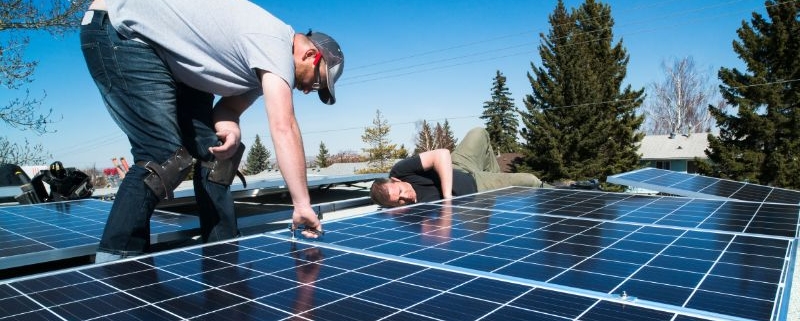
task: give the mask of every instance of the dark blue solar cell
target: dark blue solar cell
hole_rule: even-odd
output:
[[[453,260],[447,263],[449,265],[476,270],[489,272],[509,264],[513,261],[503,259],[479,255],[473,254]]]
[[[123,293],[115,293],[106,295],[56,306],[49,308],[54,312],[69,319],[78,320],[85,320],[117,312],[121,310],[133,309],[147,304]]]
[[[289,280],[271,275],[263,275],[257,277],[246,279],[233,283],[222,286],[219,289],[242,296],[249,299],[254,299],[289,289],[296,287],[299,284],[293,280]]]
[[[546,281],[561,272],[563,268],[549,266],[538,264],[520,262],[516,262],[493,272],[504,275],[538,281]]]
[[[374,302],[399,309],[404,309],[437,295],[441,292],[427,288],[400,282],[389,282],[372,289],[363,292],[356,295],[356,297],[369,301]]]
[[[284,270],[289,269],[294,269],[298,264],[298,260],[290,257],[282,256],[267,256],[265,253],[265,257],[259,260],[254,261],[245,263],[241,265],[242,267],[259,271],[269,271],[271,272]]]
[[[721,262],[734,264],[742,266],[756,266],[764,268],[780,270],[782,269],[785,263],[785,259],[776,257],[762,256],[755,253],[749,254],[725,252],[719,260]]]
[[[378,244],[383,244],[387,242],[386,240],[379,239],[371,237],[366,237],[361,236],[357,237],[350,237],[339,240],[326,240],[326,242],[330,242],[333,244],[361,249],[369,248]],[[325,237],[327,238],[327,233]]]
[[[348,272],[315,281],[313,277],[308,279],[314,282],[314,286],[317,288],[326,289],[349,295],[364,291],[377,286],[385,282],[384,279],[365,274],[353,272]]]
[[[572,269],[622,277],[627,277],[634,273],[639,267],[639,265],[628,263],[607,260],[590,258],[585,261],[577,265]]]
[[[701,260],[713,261],[719,258],[721,251],[699,248],[683,246],[677,246],[673,245],[668,247],[665,251],[661,253],[663,255],[687,258]]]
[[[468,253],[475,252],[485,248],[491,245],[486,243],[478,242],[463,240],[452,240],[452,241],[436,245],[436,249],[437,248],[444,250],[459,251],[457,252]]]
[[[388,316],[380,320],[383,321],[396,321],[417,320],[424,321],[428,320],[431,321],[435,321],[436,319],[404,311],[400,311],[396,313]]]
[[[512,306],[543,312],[571,319],[575,318],[585,311],[589,307],[598,300],[590,298],[555,291],[538,288],[526,294],[511,302]]]
[[[20,295],[7,295],[4,293],[0,298],[0,316],[15,316],[37,310],[41,309],[41,306],[37,304],[29,299]],[[20,320],[26,320],[25,318],[19,317]]]
[[[653,254],[661,252],[666,246],[663,244],[661,244],[637,241],[630,241],[623,239],[612,246],[611,248],[623,250],[633,251],[645,253],[653,253]]]
[[[693,291],[693,287],[681,287],[668,284],[656,283],[631,279],[626,281],[616,290],[617,294],[621,294],[623,290],[629,296],[633,296],[637,298],[657,302],[664,303],[676,306],[681,306]]]
[[[408,311],[430,316],[438,319],[458,321],[467,320],[475,320],[492,311],[498,308],[498,304],[490,302],[471,299],[463,296],[447,293],[440,295],[410,308]]]
[[[563,242],[554,245],[548,248],[547,247],[547,251],[573,255],[587,257],[591,256],[598,252],[602,250],[602,248],[597,246],[583,245],[582,244],[564,243]]]
[[[356,269],[383,261],[381,259],[350,253],[332,256],[335,253],[331,253],[330,249],[318,248],[313,248],[314,252],[319,251],[317,256],[309,257],[314,258],[311,262],[316,262],[319,260],[324,260],[322,264],[329,266],[350,270]]]
[[[395,242],[388,243],[382,244],[369,248],[369,250],[381,253],[393,255],[402,256],[412,252],[420,250],[426,248],[422,246],[409,244],[405,243]]]
[[[450,291],[450,292],[503,304],[504,304],[516,298],[522,294],[532,289],[531,287],[514,283],[506,282],[484,278],[477,278],[479,279],[474,279]]]
[[[48,306],[65,304],[71,302],[87,299],[93,297],[110,294],[116,292],[117,290],[105,284],[95,281],[82,283],[78,284],[80,285],[69,287],[64,287],[38,292],[28,294],[32,299]]]
[[[692,175],[689,178],[679,183],[671,185],[673,188],[685,190],[693,192],[698,192],[702,190],[715,183],[717,180],[712,178],[696,175]],[[656,182],[649,182],[654,184]]]
[[[263,273],[249,269],[243,269],[245,268],[230,266],[232,267],[226,267],[210,271],[206,271],[201,274],[189,276],[187,278],[212,286],[220,286],[232,283],[238,280],[256,277],[262,275]]]
[[[600,303],[593,307],[585,314],[581,316],[581,320],[595,320],[600,321],[617,320],[621,321],[636,320],[669,320],[675,315],[672,313],[654,310],[628,305],[624,303],[620,303],[605,301],[601,301]]]
[[[321,289],[316,288],[312,285],[302,285],[297,287],[262,297],[255,301],[285,311],[291,311],[294,313],[300,313],[334,302],[342,300],[344,296],[340,294]]]
[[[751,184],[743,184],[739,190],[733,193],[730,197],[734,199],[740,200],[757,202],[761,202],[765,201],[767,197],[773,189],[773,188],[767,186]]]
[[[377,320],[397,312],[398,310],[383,306],[374,304],[354,298],[346,298],[301,314],[300,316],[309,320]],[[314,307],[318,306],[309,306],[309,308]]]
[[[245,303],[232,306],[193,318],[192,320],[203,320],[216,321],[220,320],[229,321],[268,320],[286,320],[291,314],[253,302],[245,302]],[[131,316],[129,320],[147,320],[149,321],[156,320],[150,317],[138,316]],[[118,315],[113,315],[115,321],[121,319]]]
[[[767,301],[726,294],[703,291],[697,291],[690,299],[686,307],[701,310],[742,318],[757,320],[768,320],[772,317],[773,301]]]
[[[652,254],[648,253],[625,250],[610,248],[606,248],[593,257],[597,258],[636,264],[643,264],[649,261],[653,256]]]
[[[522,309],[514,307],[505,306],[497,310],[487,317],[487,319],[494,320],[523,321],[537,320],[538,321],[566,321],[571,319],[546,314],[531,310]]]
[[[229,264],[216,260],[204,258],[198,258],[200,259],[184,262],[186,263],[178,263],[173,265],[162,267],[164,270],[178,275],[189,276],[230,266]]]
[[[769,283],[774,283],[780,280],[782,270],[778,269],[772,269],[755,266],[745,266],[737,264],[721,263],[717,263],[711,271],[710,273],[716,275],[734,278],[750,280]]]
[[[691,288],[695,287],[705,275],[702,273],[685,271],[674,269],[670,269],[651,266],[645,266],[631,277],[639,280],[666,284]],[[703,268],[694,268],[698,270]]]
[[[588,272],[573,270],[569,270],[554,278],[551,282],[556,284],[568,286],[595,291],[606,293],[612,290],[625,280],[624,278]]]
[[[547,265],[555,267],[559,267],[568,268],[586,259],[586,257],[568,254],[553,252],[545,251],[541,251],[534,254],[523,259],[524,262],[534,263],[538,264]]]
[[[207,290],[209,287],[191,280],[181,278],[162,282],[160,283],[133,289],[129,290],[128,293],[130,293],[136,297],[151,302],[158,302],[189,294]]]
[[[663,255],[659,255],[647,264],[650,266],[682,271],[701,273],[707,273],[714,263],[714,261],[708,260],[704,260],[675,256]]]
[[[28,293],[41,291],[68,286],[68,285],[82,283],[91,281],[91,278],[79,273],[61,273],[63,274],[46,276],[15,282],[14,287],[19,290]]]
[[[780,203],[789,204],[800,204],[800,192],[793,190],[775,188],[770,194],[765,201],[768,202]]]
[[[420,271],[425,268],[415,265],[402,263],[391,261],[383,261],[378,263],[358,268],[357,271],[367,274],[388,279],[398,279]]]
[[[521,259],[526,256],[530,255],[531,252],[535,251],[535,249],[530,249],[522,247],[515,247],[500,245],[495,245],[479,251],[475,253],[478,254],[511,260],[517,260]]]
[[[442,263],[456,259],[465,255],[465,253],[461,252],[452,251],[444,250],[436,248],[428,248],[424,249],[404,255],[404,257],[437,263]]]
[[[400,279],[400,281],[420,286],[441,290],[449,290],[474,278],[474,277],[453,272],[445,271],[434,269],[428,269]]]
[[[765,300],[770,301],[776,297],[778,289],[778,284],[774,283],[757,282],[751,280],[730,278],[713,275],[708,275],[700,286],[701,290],[711,291]]]

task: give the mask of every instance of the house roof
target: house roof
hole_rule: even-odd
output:
[[[702,159],[706,159],[707,157],[704,151],[708,148],[708,135],[705,133],[695,133],[688,135],[674,135],[674,138],[669,135],[648,135],[644,137],[640,144],[639,151],[642,160],[677,159],[693,159],[696,157]]]

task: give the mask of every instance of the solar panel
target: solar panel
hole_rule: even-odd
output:
[[[398,260],[390,257],[339,249],[325,244],[302,244],[271,236],[260,235],[235,241],[176,251],[110,264],[78,269],[45,276],[17,280],[0,284],[0,320],[19,319],[165,320],[180,319],[205,320],[469,320],[616,320],[703,320],[696,317],[662,309],[647,308],[621,299],[562,291],[465,271],[443,269],[438,266]]]
[[[784,320],[795,258],[798,205],[691,199],[662,196],[642,196],[590,191],[521,188],[515,187],[456,198],[449,205],[438,202],[382,211],[326,223],[324,240],[314,242],[289,240],[287,231],[175,251],[108,264],[0,282],[0,319],[56,318],[69,319],[180,319],[452,320]]]
[[[703,176],[653,168],[645,168],[607,177],[608,182],[616,184],[642,188],[655,191],[690,197],[707,198],[791,204],[800,204],[800,192],[792,190]]]
[[[0,207],[0,269],[3,269],[94,254],[108,216],[112,203],[91,199],[28,205],[4,206]],[[197,233],[199,223],[196,217],[160,211],[156,211],[151,218],[151,240],[153,244],[187,238]]]
[[[247,186],[245,187],[239,179],[235,179],[230,188],[234,198],[242,198],[255,197],[267,194],[280,192],[288,190],[282,176],[279,172],[275,171],[251,176],[246,176]],[[325,188],[336,185],[342,185],[359,183],[387,177],[387,173],[374,173],[372,174],[332,175],[326,175],[308,174],[307,178],[308,182],[308,188]],[[170,200],[164,200],[158,205],[161,207],[188,204],[194,203],[193,199],[194,195],[193,182],[190,180],[179,185],[174,191],[174,198]],[[109,195],[113,195],[116,191],[116,188],[97,189],[94,195],[100,198],[104,198]]]
[[[325,241],[333,244],[417,260],[436,262],[450,267],[482,271],[491,274],[540,282],[552,287],[563,287],[612,295],[630,295],[648,303],[645,307],[667,306],[676,313],[689,309],[723,315],[727,318],[774,320],[788,293],[785,284],[796,241],[798,206],[775,203],[770,209],[743,202],[683,199],[674,197],[642,196],[587,191],[511,188],[452,200],[452,206],[429,204],[390,210],[352,219],[326,223]]]

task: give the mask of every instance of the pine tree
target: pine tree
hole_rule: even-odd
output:
[[[437,137],[437,141],[441,142],[438,148],[446,148],[452,152],[457,144],[457,139],[456,139],[447,119],[446,118],[442,127],[442,137]]]
[[[543,66],[538,68],[531,63],[533,74],[527,74],[534,92],[524,99],[526,111],[521,111],[524,127],[521,131],[524,144],[524,163],[522,167],[533,171],[546,181],[597,178],[603,181],[609,175],[634,169],[639,161],[637,145],[644,135],[636,132],[643,122],[643,117],[636,115],[635,110],[643,103],[644,89],[633,91],[629,85],[622,90],[622,82],[625,78],[628,55],[621,42],[611,46],[613,22],[609,6],[588,0],[569,14],[561,0],[549,18],[551,29],[548,35],[540,35],[543,43],[539,48]]]
[[[423,120],[420,127],[421,127],[415,139],[415,145],[414,154],[419,154],[423,152],[432,150],[436,149],[436,143],[434,134],[430,126],[427,121]]]
[[[245,169],[243,171],[244,174],[251,175],[257,174],[269,168],[269,159],[271,156],[271,154],[262,143],[258,134],[255,139],[255,140],[249,151],[247,156]]]
[[[331,161],[330,159],[331,157],[328,150],[323,142],[320,142],[319,149],[319,153],[316,158],[316,165],[319,167],[323,168],[327,167],[331,165]]]
[[[396,150],[395,151],[393,158],[398,159],[403,159],[408,157],[409,156],[408,151],[405,147],[404,144],[401,144],[399,148]]]
[[[719,138],[709,134],[709,149],[705,151],[711,164],[700,164],[698,171],[702,174],[781,187],[800,189],[800,119],[800,48],[800,1],[766,1],[766,9],[769,20],[754,12],[749,24],[743,21],[742,26],[737,30],[740,40],[733,42],[733,49],[747,65],[746,71],[722,67],[717,74],[722,81],[721,94],[737,111],[736,116],[709,105],[709,110],[719,126]]]
[[[509,90],[506,84],[506,77],[498,70],[495,77],[491,92],[491,100],[484,102],[484,110],[480,118],[485,120],[485,126],[490,138],[491,143],[496,151],[500,153],[510,153],[515,152],[518,148],[517,135],[519,124],[517,118],[517,112]]]
[[[367,143],[371,147],[362,149],[369,154],[369,162],[373,171],[378,172],[388,172],[390,165],[389,160],[394,154],[396,148],[396,144],[391,144],[388,138],[388,135],[391,129],[387,120],[383,118],[380,110],[377,110],[375,118],[373,120],[373,127],[366,127],[364,133],[361,137],[363,142]]]

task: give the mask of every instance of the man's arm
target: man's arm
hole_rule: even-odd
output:
[[[316,228],[321,231],[321,226],[314,211],[310,205],[310,199],[308,191],[304,149],[300,130],[294,112],[291,88],[284,80],[275,74],[259,70],[262,86],[271,136],[280,170],[290,192],[294,208],[293,223],[298,224],[304,224],[310,228]],[[302,231],[306,237],[317,237],[312,232]]]
[[[435,149],[437,150],[427,151],[419,154],[423,169],[427,171],[433,169],[439,177],[441,182],[441,190],[444,199],[452,198],[453,169],[450,152],[448,149]]]
[[[223,143],[222,145],[209,147],[209,151],[218,159],[227,159],[233,156],[237,150],[241,137],[241,131],[239,125],[239,117],[253,102],[253,98],[246,98],[241,96],[222,97],[215,106],[213,114],[215,131],[218,137]]]

